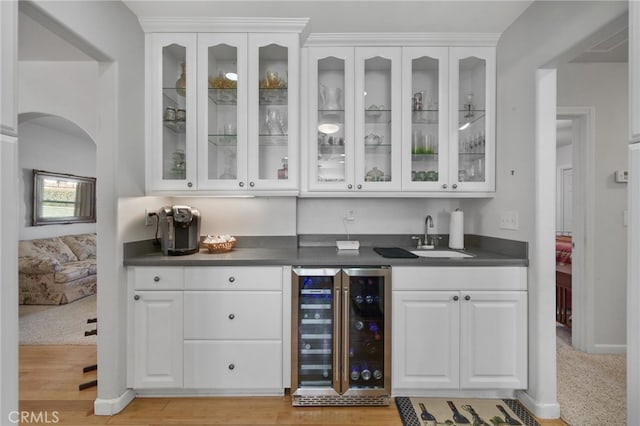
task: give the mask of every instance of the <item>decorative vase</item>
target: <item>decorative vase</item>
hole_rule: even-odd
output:
[[[176,82],[176,91],[179,95],[184,97],[186,94],[186,86],[185,67],[185,63],[181,64],[182,71],[181,76]]]

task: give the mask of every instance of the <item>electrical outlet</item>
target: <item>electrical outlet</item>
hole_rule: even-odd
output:
[[[516,210],[505,211],[501,212],[500,217],[500,223],[499,227],[502,229],[513,230],[518,230],[519,226],[518,211]]]
[[[354,211],[352,210],[347,210],[347,211],[344,218],[346,222],[350,222],[350,223],[355,221]]]
[[[147,226],[151,226],[153,223],[152,217],[149,214],[149,210],[145,208],[144,225]]]

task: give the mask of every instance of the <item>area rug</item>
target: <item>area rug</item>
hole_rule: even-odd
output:
[[[87,324],[87,319],[96,317],[96,295],[92,295],[64,305],[19,305],[19,343],[23,345],[62,345],[66,344],[81,345],[96,344],[97,340],[95,335],[85,336],[83,332],[95,329],[96,323]]]
[[[614,425],[626,425],[626,356],[615,354],[589,354],[576,350],[567,343],[567,339],[559,334],[557,340],[557,396],[560,406],[561,418],[570,425],[589,426]]]
[[[479,399],[408,397],[396,397],[395,401],[404,426],[465,425],[463,424],[476,425],[505,426],[515,425],[528,426],[539,426],[539,424],[517,400],[505,399]]]

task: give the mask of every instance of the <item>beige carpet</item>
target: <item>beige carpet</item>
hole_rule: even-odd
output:
[[[96,318],[96,294],[64,305],[19,305],[19,343],[23,345],[41,345],[50,344],[55,345],[74,344],[85,345],[96,344],[97,340],[96,335],[84,336],[84,332],[95,329],[97,324],[87,324],[87,318]]]
[[[557,340],[557,389],[562,419],[572,426],[626,425],[626,356],[609,354],[588,354],[575,350],[568,344],[566,336],[560,328]]]

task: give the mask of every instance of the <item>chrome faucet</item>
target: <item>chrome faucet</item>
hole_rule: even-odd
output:
[[[433,228],[434,227],[433,222],[431,215],[427,215],[425,219],[424,238],[424,245],[432,245],[429,239],[429,228]]]

